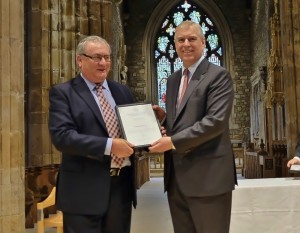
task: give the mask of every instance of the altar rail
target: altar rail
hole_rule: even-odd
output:
[[[274,141],[271,147],[271,151],[267,152],[263,150],[256,150],[258,151],[250,150],[246,150],[244,154],[244,165],[243,169],[245,174],[244,173],[245,178],[276,178],[283,177],[296,176],[290,174],[286,165],[288,160],[287,155],[287,146],[285,141]]]

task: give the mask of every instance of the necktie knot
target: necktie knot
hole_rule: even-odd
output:
[[[96,87],[95,87],[97,91],[102,91],[102,83],[96,83]]]
[[[183,73],[183,76],[188,78],[189,72],[190,71],[186,68]]]

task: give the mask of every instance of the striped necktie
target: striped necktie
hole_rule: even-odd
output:
[[[111,106],[108,102],[103,93],[102,88],[103,90],[102,83],[100,83],[96,85],[97,96],[99,100],[106,126],[110,137],[113,138],[117,138],[121,137],[120,128],[116,115]],[[114,155],[112,155],[112,165],[115,167],[121,168],[125,159],[124,158],[120,158]]]
[[[187,69],[185,69],[183,73],[183,74],[182,78],[184,79],[183,82],[183,84],[179,99],[178,100],[177,107],[178,109],[180,105],[183,97],[185,93],[186,89],[188,85],[189,74],[189,70]]]

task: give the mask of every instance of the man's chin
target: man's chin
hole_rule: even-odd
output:
[[[107,73],[105,72],[99,72],[97,75],[99,79],[103,80],[106,79],[107,75]]]
[[[187,58],[182,58],[183,63],[185,67],[188,67],[192,65],[196,62],[194,58],[189,58],[191,57]]]

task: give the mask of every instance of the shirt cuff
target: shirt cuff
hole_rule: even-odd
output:
[[[171,138],[172,149],[171,147],[172,150],[176,150],[176,148],[173,143]]]
[[[300,163],[300,158],[297,156],[295,156],[294,159],[298,160],[298,163]]]
[[[110,157],[111,153],[112,143],[112,138],[108,138],[106,145],[106,147],[104,153],[105,155],[109,155]]]

